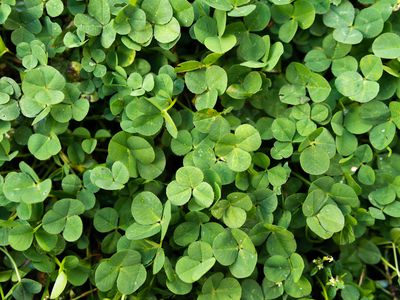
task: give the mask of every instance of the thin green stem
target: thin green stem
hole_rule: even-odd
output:
[[[120,298],[120,297],[122,294],[118,292],[117,292],[112,299],[115,300],[120,299],[123,297]]]
[[[54,256],[54,260],[59,267],[60,269],[60,272],[63,267],[63,265],[56,256]]]
[[[322,294],[324,298],[324,300],[329,300],[329,297],[326,290],[325,286],[322,282],[317,276],[316,278],[320,285],[322,289]]]
[[[177,104],[183,108],[193,113],[193,110],[191,109],[187,106],[186,105],[179,101],[177,101]]]
[[[33,230],[34,233],[39,229],[41,228],[43,224],[41,222],[40,224],[36,226]]]
[[[386,149],[388,152],[388,153],[387,157],[391,157],[392,153],[392,149],[390,147],[386,147]]]
[[[302,181],[304,183],[310,186],[312,183],[312,182],[308,180],[301,175],[296,172],[292,171],[291,173],[296,177]]]
[[[97,291],[97,288],[94,288],[94,289],[87,291],[78,296],[71,299],[72,300],[77,300],[85,297]]]
[[[396,272],[398,277],[400,277],[400,274],[398,260],[397,255],[396,246],[393,242],[392,244],[393,253],[394,257],[395,265]]]
[[[177,97],[175,97],[168,107],[165,109],[167,111],[173,107],[177,101]]]
[[[398,271],[395,266],[394,266],[388,261],[383,257],[381,257],[381,259],[387,267],[391,268],[392,270],[397,272]]]
[[[1,247],[0,246],[0,251],[1,251],[7,256],[11,263],[16,274],[18,282],[22,282],[20,281],[22,280],[16,263],[12,257],[5,248]]]
[[[376,287],[386,294],[390,296],[392,296],[392,294],[382,286],[378,283],[380,282],[376,282]]]

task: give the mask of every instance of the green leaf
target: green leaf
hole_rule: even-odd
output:
[[[349,205],[352,207],[358,207],[360,203],[357,195],[353,189],[349,186],[345,184],[341,183],[336,183],[334,184],[333,184],[330,191],[330,195],[338,204],[345,205]]]
[[[366,79],[376,81],[380,79],[383,73],[383,66],[380,58],[377,57],[373,55],[365,55],[360,61],[360,67],[361,71]]]
[[[211,51],[215,53],[219,53],[222,54],[227,52],[233,48],[236,44],[236,37],[233,35],[223,35],[225,36],[217,37],[207,37],[204,41],[205,46]]]
[[[306,0],[295,1],[294,5],[293,18],[298,21],[300,29],[306,29],[310,27],[314,22],[315,16],[315,10],[313,4]]]
[[[123,294],[133,294],[139,287],[143,285],[146,279],[147,275],[145,268],[141,263],[141,257],[140,253],[134,250],[123,250],[113,255],[109,260],[102,261],[97,268],[95,274],[95,280],[96,284],[101,291],[108,291],[112,289],[115,283],[119,291]]]
[[[125,132],[121,131],[113,136],[110,141],[108,147],[108,153],[107,160],[112,162],[117,161],[121,161],[128,169],[130,177],[137,177],[137,169],[136,156],[143,161],[146,162],[150,161],[153,155],[152,151],[148,148],[148,144],[139,137],[134,137],[133,140],[130,135]],[[133,143],[135,147],[131,149]],[[146,152],[144,153],[142,152],[142,148]]]
[[[334,205],[328,204],[321,209],[316,216],[318,219],[321,225],[326,231],[331,232],[338,232],[342,230],[343,229],[345,220],[343,215],[339,208],[338,208]]]
[[[126,230],[126,237],[130,240],[141,240],[152,236],[160,232],[160,224],[158,223],[148,225],[144,225],[137,223],[132,223]]]
[[[55,299],[59,297],[61,295],[65,288],[67,284],[67,275],[64,273],[66,272],[61,271],[58,275],[55,282],[50,295],[50,299]]]
[[[297,31],[298,27],[298,22],[294,19],[291,20],[285,23],[280,27],[279,32],[279,36],[280,40],[286,43],[289,43],[293,38]]]
[[[118,224],[118,217],[119,219],[118,213],[115,209],[108,207],[106,207],[99,210],[97,210],[94,216],[93,224],[97,231],[102,232],[108,232],[113,230],[117,228]]]
[[[183,186],[191,187],[193,188],[200,184],[203,181],[204,177],[203,173],[199,168],[190,166],[184,166],[186,167],[179,168],[176,173],[176,182],[182,185]]]
[[[77,28],[81,31],[89,35],[90,36],[97,36],[101,34],[102,28],[102,24],[100,23],[95,19],[87,15],[83,14],[77,14],[74,19],[74,23]]]
[[[174,18],[172,18],[169,22],[163,25],[155,25],[154,28],[154,35],[155,39],[161,43],[168,43],[172,42],[177,38],[179,37],[180,33],[180,26],[178,20]]]
[[[62,91],[66,83],[65,79],[59,71],[54,68],[50,66],[41,66],[31,70],[27,71],[24,76],[24,79],[22,83],[22,90],[25,95],[29,95],[30,101],[33,101],[43,105],[53,105],[62,102],[64,98],[64,94]]]
[[[322,72],[328,69],[331,63],[331,61],[321,49],[313,49],[307,53],[304,59],[305,63],[306,66],[313,71],[318,72]]]
[[[351,96],[350,98],[355,101],[363,103],[368,102],[372,100],[377,96],[379,92],[380,86],[377,82],[366,80],[365,79],[362,83],[362,87],[360,93],[356,95]]]
[[[330,164],[330,159],[328,154],[326,151],[322,150],[315,146],[310,146],[301,152],[300,157],[300,164],[304,171],[310,174],[315,175],[319,175],[323,174],[328,171]]]
[[[64,8],[63,2],[60,0],[50,0],[46,2],[46,8],[48,15],[52,17],[56,17],[60,15],[63,12]]]
[[[194,10],[190,3],[188,1],[184,0],[171,0],[170,2],[172,6],[174,11],[174,15],[182,26],[188,27],[193,24],[194,18]]]
[[[376,36],[382,32],[384,25],[384,21],[382,16],[378,9],[377,9],[372,6],[361,10],[357,15],[355,19],[354,26],[357,30],[361,31],[365,38],[372,38]]]
[[[129,177],[129,171],[122,162],[116,161],[112,166],[112,171],[108,168],[99,166],[94,168],[90,173],[90,178],[94,185],[100,188],[107,190],[118,190],[123,188],[124,184],[128,181]]]
[[[363,79],[359,73],[352,71],[348,71],[339,75],[335,81],[335,85],[338,91],[343,95],[349,97],[353,96],[357,96],[362,90],[363,84]]]
[[[176,272],[180,279],[184,282],[188,283],[192,283],[199,280],[205,273],[210,270],[215,263],[215,258],[209,258],[203,261],[199,261],[192,259],[187,256],[185,256],[180,258],[177,262],[176,267]]]
[[[88,6],[88,13],[93,17],[100,23],[105,26],[110,20],[110,9],[109,4],[107,0],[90,0]]]
[[[193,189],[193,196],[196,203],[202,207],[209,207],[212,205],[214,198],[214,193],[212,188],[211,185],[205,182],[202,182]]]
[[[216,9],[222,10],[224,11],[228,11],[232,9],[232,4],[227,0],[205,0],[204,2],[208,5]]]
[[[24,278],[22,278],[21,282],[16,285],[16,287],[12,293],[13,297],[16,299],[26,299],[31,298],[36,294],[37,294],[41,291],[42,287],[42,285],[38,282],[30,279]]]
[[[42,160],[46,160],[55,155],[61,151],[61,145],[59,140],[56,135],[47,136],[37,133],[32,135],[31,135],[28,141],[28,149],[37,159]]]
[[[144,283],[147,276],[145,267],[141,264],[137,264],[133,265],[122,266],[119,270],[119,274],[117,280],[117,287],[120,292],[124,294],[130,294],[134,292],[141,287]]]
[[[394,33],[387,32],[382,34],[375,39],[372,45],[372,50],[374,54],[378,57],[386,59],[394,59],[400,57],[400,36]]]
[[[350,44],[352,45],[360,43],[362,41],[363,37],[362,33],[356,29],[352,27],[339,27],[334,30],[333,35],[334,39],[344,44]]]
[[[285,257],[279,255],[276,255],[269,257],[266,261],[264,265],[264,273],[267,279],[271,281],[277,282],[281,282],[285,280],[291,272],[289,260]]]
[[[226,73],[224,69],[218,66],[213,65],[206,69],[205,74],[205,79],[208,89],[211,90],[215,89],[218,93],[218,95],[222,95],[225,91],[227,87],[228,78]]]
[[[371,241],[363,239],[358,246],[356,250],[357,255],[364,263],[373,265],[379,263],[381,260],[381,254],[379,248]]]
[[[177,205],[177,206],[186,204],[190,199],[191,197],[192,191],[190,187],[183,185],[180,184],[176,181],[171,181],[168,185],[166,191],[167,196],[173,205]]]
[[[246,124],[242,124],[235,129],[235,135],[239,141],[240,142],[236,145],[240,148],[246,151],[256,151],[261,145],[261,138],[259,133],[252,125]]]
[[[392,121],[396,124],[397,128],[399,128],[400,130],[400,103],[396,102],[390,102],[389,106],[392,118]]]
[[[161,219],[163,207],[161,202],[156,195],[151,192],[144,191],[136,195],[132,202],[131,211],[135,221],[143,225],[150,225],[159,222]]]
[[[257,2],[256,4],[256,8],[249,14],[244,17],[244,22],[249,31],[260,31],[267,27],[271,17],[271,14],[269,6],[262,2]]]
[[[293,233],[289,231],[282,227],[272,225],[272,231],[267,241],[267,250],[270,255],[281,255],[287,257],[294,253],[297,247],[296,241],[294,238]],[[269,226],[264,225],[268,230]]]
[[[163,25],[168,23],[172,18],[173,14],[173,10],[171,5],[169,1],[167,0],[144,0],[142,4],[141,3],[141,8],[145,11],[147,19],[152,23],[159,25]]]
[[[288,277],[290,278],[284,282],[284,288],[287,294],[291,296],[291,297],[298,298],[304,297],[310,294],[312,290],[312,287],[310,283],[306,277],[302,276],[299,281],[295,282],[294,282],[292,277]]]
[[[355,10],[351,2],[347,1],[343,1],[339,5],[335,6],[335,5],[331,6],[329,11],[325,14],[323,16],[323,21],[326,26],[333,28],[338,28],[347,26],[351,26],[353,22],[355,14]]]
[[[247,152],[239,148],[235,148],[226,156],[226,160],[229,168],[233,171],[238,172],[242,172],[246,170],[250,167],[251,161],[251,155]]]
[[[383,123],[376,126],[370,131],[369,138],[371,143],[374,148],[378,150],[382,150],[386,148],[392,141],[395,135],[396,131],[396,127],[394,123],[390,121]]]
[[[38,203],[42,202],[46,199],[50,192],[52,187],[52,183],[50,179],[47,179],[40,183],[36,183],[29,175],[25,173],[21,173],[11,172],[6,176],[5,181],[3,187],[3,191],[6,198],[13,202],[21,202],[29,204]]]
[[[171,143],[171,149],[175,154],[180,156],[185,154],[189,152],[192,148],[192,137],[188,130],[180,130],[178,133],[177,138],[172,140]]]
[[[22,223],[14,227],[9,231],[8,241],[11,247],[16,250],[19,251],[24,251],[28,249],[31,245],[33,240],[33,230],[30,225],[25,223],[26,224]]]
[[[395,201],[396,197],[396,193],[394,189],[389,187],[383,187],[369,193],[368,197],[370,201],[374,204],[374,202],[382,206],[387,205]]]
[[[51,234],[56,234],[60,233],[64,230],[64,238],[69,241],[75,241],[79,238],[82,233],[83,228],[81,219],[78,215],[83,213],[85,209],[84,205],[78,200],[72,199],[61,199],[54,204],[53,208],[46,213],[43,217],[43,226],[44,230]]]
[[[228,277],[224,278],[224,275],[221,273],[215,273],[208,278],[203,285],[201,293],[198,298],[200,300],[206,300],[211,299],[209,300],[226,299],[239,299],[242,293],[242,289],[238,281],[234,278]]]
[[[287,118],[278,118],[273,121],[271,129],[275,139],[279,141],[288,142],[292,141],[293,138],[296,131],[295,123],[291,120]]]

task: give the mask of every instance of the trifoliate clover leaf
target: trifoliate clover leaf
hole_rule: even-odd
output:
[[[123,250],[113,255],[110,259],[102,261],[97,268],[95,272],[95,280],[96,284],[101,291],[109,291],[116,285],[117,289],[123,294],[130,294],[136,291],[145,282],[147,275],[145,267],[141,263],[141,256],[139,252],[134,250]]]
[[[82,233],[83,229],[83,224],[81,219],[79,215],[83,213],[85,209],[83,204],[79,200],[73,199],[61,199],[55,203],[51,210],[46,213],[43,218],[43,227],[45,231],[51,234],[57,234],[62,232],[65,239],[72,242],[78,240]]]

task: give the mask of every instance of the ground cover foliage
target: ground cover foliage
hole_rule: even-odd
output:
[[[400,146],[398,137],[400,126],[400,6],[397,0],[194,0],[45,0],[1,0],[0,5],[0,173],[0,295],[2,299],[198,299],[202,300],[249,299],[397,299],[399,295],[400,195]]]

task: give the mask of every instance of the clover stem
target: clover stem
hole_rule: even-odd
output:
[[[179,105],[183,108],[193,113],[193,110],[191,109],[180,101],[177,101],[178,106]]]
[[[16,263],[12,257],[5,248],[1,247],[0,246],[0,251],[1,251],[7,256],[11,263],[16,274],[18,282],[22,282],[20,281],[22,280]]]
[[[122,299],[122,294],[117,291],[113,298],[112,297],[113,300]]]
[[[388,153],[387,157],[390,158],[392,154],[392,149],[390,147],[386,147],[386,149],[388,152]]]
[[[33,232],[35,232],[40,228],[42,227],[43,223],[40,223],[40,224],[36,226],[33,230]]]
[[[148,101],[159,110],[161,111],[165,110],[163,109],[153,100],[151,99],[153,98],[147,98]]]
[[[395,266],[394,266],[388,261],[383,257],[381,257],[382,262],[383,260],[384,265],[388,267],[394,271],[398,272],[397,271],[397,270]]]
[[[5,299],[4,293],[2,288],[0,285],[0,293],[1,299]]]
[[[60,268],[61,271],[62,266],[63,268],[62,264],[56,256],[54,256],[54,260],[56,263]]]
[[[329,300],[329,298],[325,287],[321,280],[320,281],[319,277],[316,277],[316,278],[320,285],[322,289],[322,294],[324,298],[324,300]]]
[[[307,225],[305,228],[305,236],[308,241],[315,243],[321,243],[324,241],[319,241],[311,238],[309,235],[309,228]]]
[[[380,285],[379,281],[376,282],[376,287],[386,294],[390,296],[392,296],[392,294],[390,292]]]
[[[292,171],[291,173],[299,179],[304,183],[308,185],[309,187],[311,184],[311,182],[296,172]]]
[[[398,277],[400,277],[399,264],[398,265],[397,251],[396,247],[394,243],[392,243],[393,254],[394,256],[395,266],[396,272]]]
[[[341,98],[340,100],[339,98],[339,102],[338,100],[340,107],[341,105],[342,110],[345,111],[346,109],[346,108],[343,103]]]
[[[364,266],[358,282],[358,284],[360,287],[363,283],[365,278],[366,273],[366,269],[365,266]]]
[[[83,293],[78,296],[71,299],[72,300],[77,300],[87,296],[97,291],[97,288],[93,288],[95,289],[92,289]]]
[[[12,221],[17,217],[17,213],[15,211],[8,219],[8,221]]]
[[[248,171],[250,174],[251,175],[256,175],[257,174],[257,170],[256,172],[253,167],[250,166],[248,169]]]
[[[172,108],[177,101],[177,97],[175,97],[168,107],[164,110],[167,111]]]

